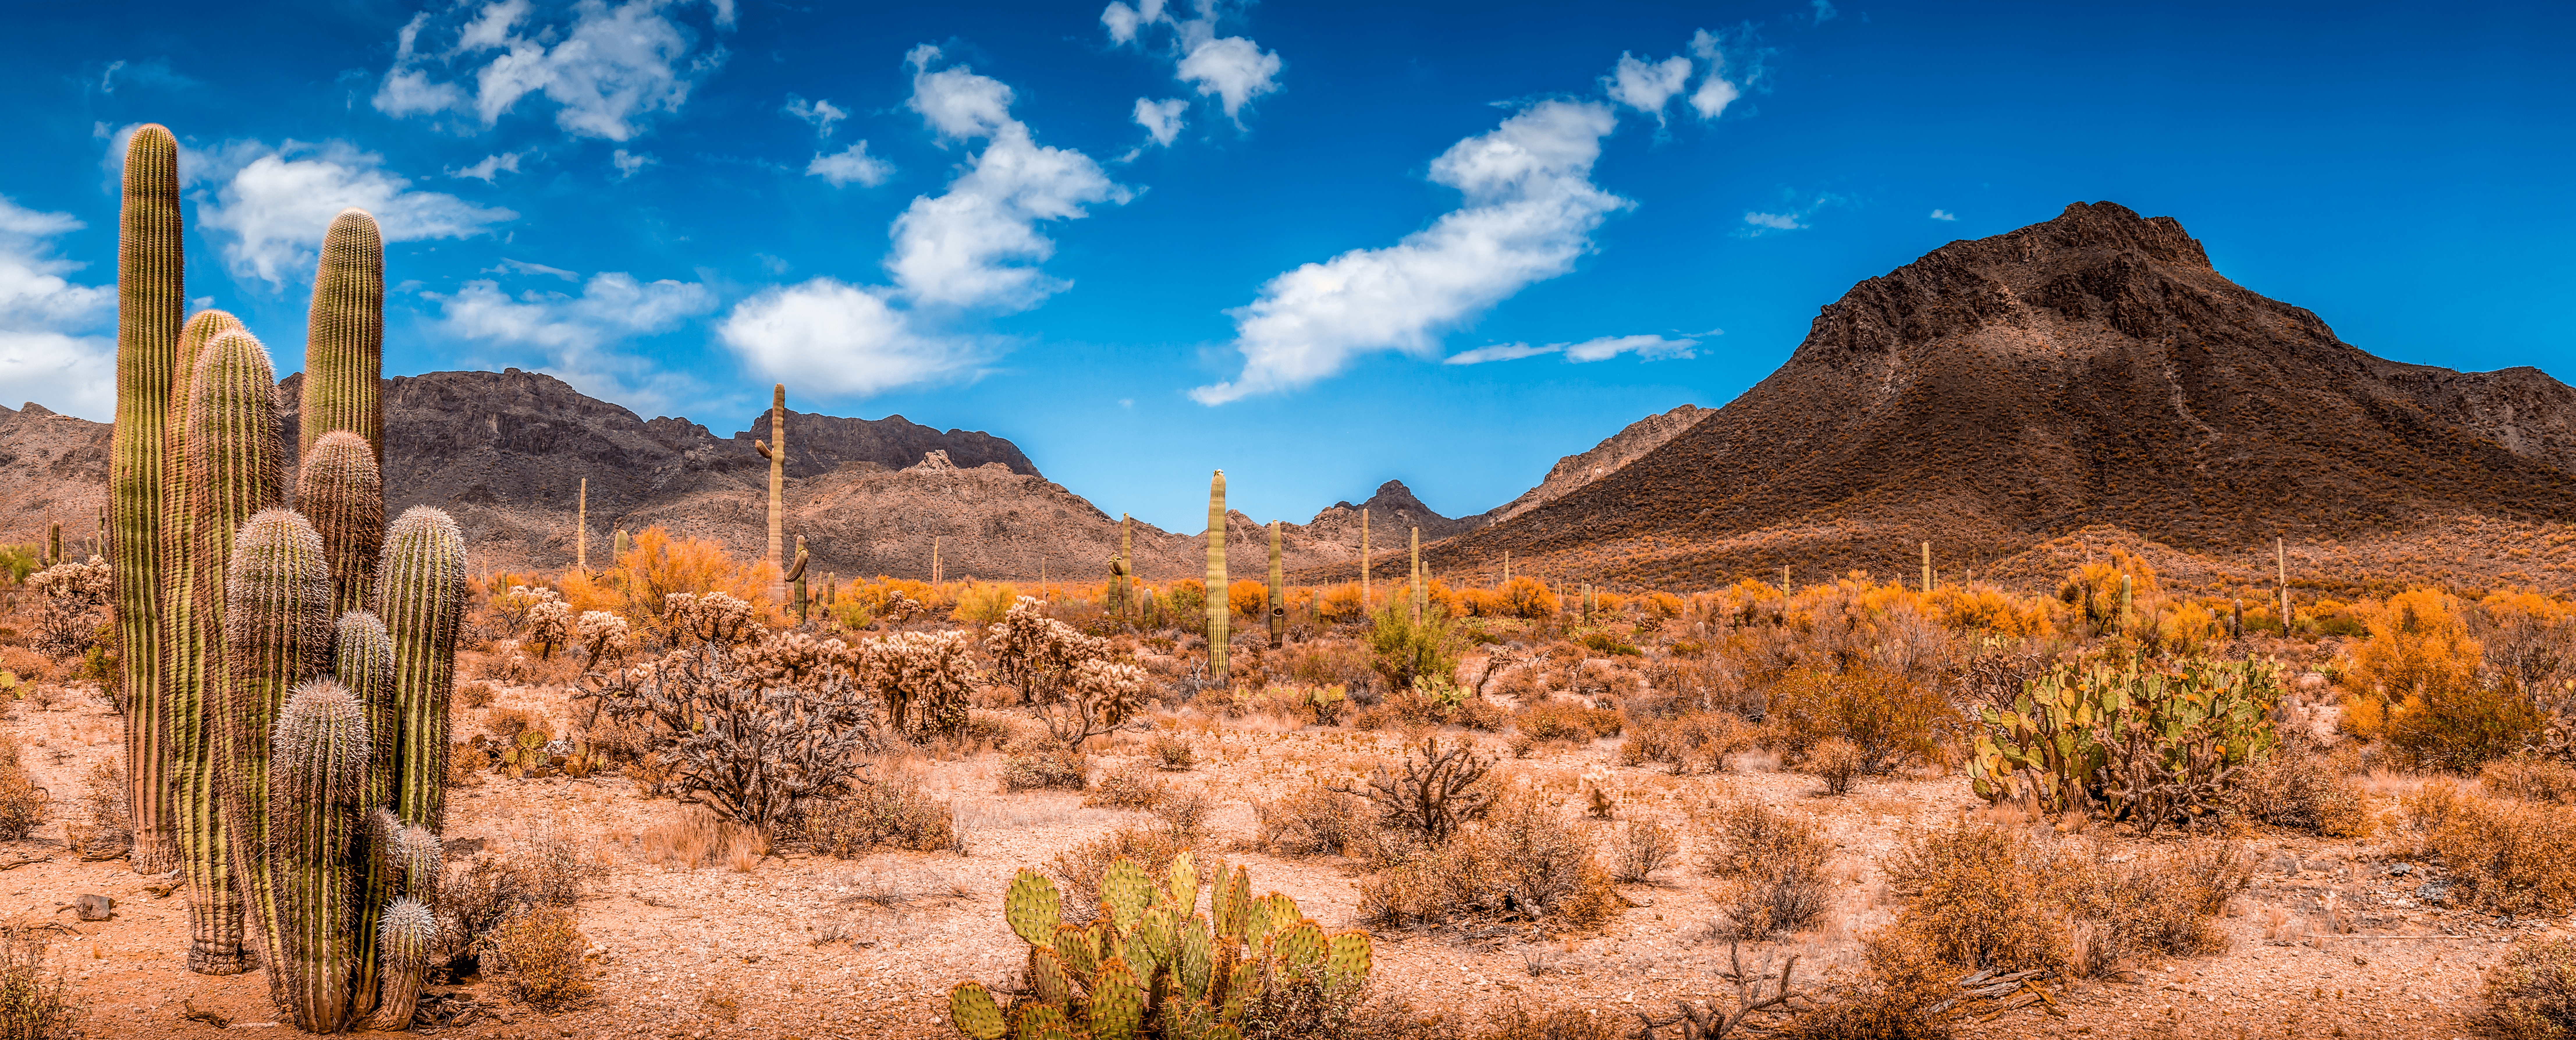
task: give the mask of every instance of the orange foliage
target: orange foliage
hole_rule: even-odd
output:
[[[1233,581],[1227,586],[1227,598],[1229,607],[1235,614],[1256,618],[1266,617],[1268,609],[1268,588],[1265,580],[1245,578]]]
[[[2361,736],[2376,737],[2383,731],[2392,705],[2402,711],[2408,702],[2422,703],[2462,694],[2474,685],[2483,647],[2469,633],[2465,608],[2457,599],[2437,589],[2415,589],[2391,597],[2367,618],[2369,638],[2350,650],[2341,679],[2345,692],[2344,728]]]
[[[1345,583],[1323,591],[1316,609],[1319,615],[1326,620],[1334,622],[1356,621],[1366,615],[1366,605],[1362,602],[1361,589],[1356,583]]]
[[[1559,597],[1538,579],[1526,576],[1518,576],[1505,583],[1499,591],[1505,605],[1505,612],[1512,616],[1535,619],[1552,618],[1560,609]]]
[[[614,610],[639,627],[658,628],[668,595],[677,593],[704,594],[721,591],[751,603],[757,616],[768,625],[784,624],[785,617],[770,592],[782,575],[774,563],[764,559],[746,563],[731,558],[717,541],[695,538],[673,538],[666,528],[656,524],[635,535],[628,552],[616,558],[614,566],[594,574],[568,573],[564,582],[565,599],[577,608]]]

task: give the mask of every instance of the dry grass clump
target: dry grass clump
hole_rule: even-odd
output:
[[[2490,1035],[2508,1040],[2565,1040],[2576,1035],[2576,938],[2526,936],[2516,941],[2499,966],[2488,974],[2483,994],[2488,1006],[2478,1017],[2478,1023]]]
[[[1257,826],[1254,844],[1272,855],[1309,856],[1329,854],[1358,855],[1376,845],[1367,807],[1360,799],[1318,785],[1293,792],[1274,800],[1253,802]]]
[[[640,834],[641,851],[648,862],[667,864],[689,871],[726,862],[746,849],[765,854],[766,845],[754,829],[725,821],[703,808],[693,807],[679,819],[661,823]]]
[[[1165,797],[1165,786],[1153,767],[1143,762],[1135,762],[1104,775],[1083,802],[1085,806],[1140,810],[1151,810]]]
[[[50,1040],[77,1035],[82,1010],[68,1002],[68,979],[59,967],[49,973],[46,963],[47,943],[27,930],[14,927],[0,933],[0,1036],[13,1040]]]
[[[924,791],[919,774],[898,767],[889,769],[849,797],[822,802],[806,808],[805,831],[814,852],[836,858],[855,858],[881,846],[923,852],[961,850],[962,838],[953,808]]]
[[[1486,1030],[1475,1035],[1475,1040],[1627,1040],[1631,1035],[1625,1016],[1595,1008],[1560,1007],[1543,1014],[1533,1014],[1526,1007],[1516,1004],[1497,1013]]]
[[[1244,1002],[1238,1029],[1243,1040],[1446,1040],[1458,1035],[1440,1018],[1419,1013],[1391,995],[1376,991],[1364,983],[1334,985],[1318,970],[1277,969],[1266,972],[1263,982]]]
[[[1195,764],[1195,755],[1193,746],[1187,738],[1172,730],[1162,730],[1155,733],[1148,745],[1148,752],[1158,770],[1178,772],[1191,770]]]
[[[2079,839],[2045,839],[2023,831],[1962,822],[1951,828],[1914,835],[1887,865],[1891,889],[1906,900],[1886,939],[1944,964],[1966,969],[2047,969],[2085,978],[2147,954],[2205,954],[2224,949],[2225,940],[2213,921],[2251,881],[2251,856],[2241,844],[2217,839],[2198,839],[2175,850],[2115,863],[2106,850]]]
[[[49,800],[48,792],[36,785],[21,760],[20,748],[14,737],[0,737],[0,840],[24,840],[32,830],[44,821]]]
[[[582,957],[588,940],[577,930],[574,911],[568,907],[537,905],[522,908],[506,917],[486,941],[510,998],[541,1010],[556,1010],[587,1000],[593,992]]]
[[[2493,794],[2528,801],[2576,804],[2576,765],[2545,758],[2519,756],[2488,763],[2480,775],[2480,785]]]
[[[1722,712],[1696,712],[1675,717],[1645,720],[1631,724],[1620,750],[1621,763],[1639,767],[1651,763],[1667,765],[1675,774],[1714,773],[1726,770],[1734,757],[1756,747],[1757,730],[1736,716]]]
[[[1537,792],[1520,791],[1500,799],[1480,823],[1455,835],[1448,843],[1416,851],[1362,886],[1358,910],[1363,919],[1381,926],[1454,924],[1474,920],[1527,920],[1546,928],[1594,928],[1606,922],[1622,904],[1610,873],[1594,861],[1592,826],[1570,818]]]
[[[2456,880],[2448,900],[2455,903],[2514,914],[2563,914],[2576,909],[2576,805],[2492,799],[2464,792],[2451,783],[2428,783],[2402,803],[2420,836],[2423,850],[2438,856]]]
[[[2225,936],[2214,925],[2230,898],[2244,890],[2251,881],[2252,857],[2239,843],[2199,838],[2174,851],[2145,856],[2122,865],[2109,862],[2099,848],[2087,851],[2075,842],[2063,847],[2053,870],[2054,899],[2075,919],[2067,931],[2067,956],[2077,975],[2091,977],[2121,962],[2132,962],[2154,953],[2203,954],[2222,952],[2226,946]]]
[[[1721,881],[1714,894],[1730,934],[1754,940],[1807,927],[1821,917],[1830,902],[1830,882],[1826,873],[1832,847],[1814,823],[1751,800],[1724,803],[1701,822],[1704,834],[1700,865],[1704,873]]]
[[[1671,828],[1648,821],[1630,819],[1621,823],[1612,843],[1612,876],[1621,883],[1648,883],[1654,872],[1674,861],[1680,852],[1678,842]]]
[[[1002,789],[1007,792],[1044,789],[1083,790],[1088,784],[1088,759],[1077,752],[1057,751],[1034,751],[1009,755],[1001,772]]]
[[[1819,743],[1809,750],[1804,761],[1804,768],[1824,781],[1826,794],[1837,796],[1847,794],[1855,780],[1865,771],[1867,763],[1857,746],[1839,737],[1832,737]]]
[[[1769,723],[1779,749],[1803,760],[1824,741],[1838,738],[1849,743],[1857,756],[1859,773],[1883,776],[1902,764],[1931,760],[1941,753],[1940,739],[1957,714],[1939,690],[1902,672],[1864,667],[1834,675],[1800,667],[1783,676],[1771,691]]]
[[[2262,823],[2310,831],[2326,837],[2351,838],[2367,837],[2371,826],[2359,784],[2332,758],[2317,751],[2306,739],[2290,736],[2273,755],[2245,766],[2231,780],[2230,798],[2241,812]]]
[[[1618,712],[1553,698],[1549,698],[1527,705],[1514,714],[1513,723],[1521,736],[1536,742],[1587,742],[1597,738],[1614,737],[1621,733],[1623,722]]]
[[[1175,856],[1190,849],[1198,835],[1178,832],[1168,826],[1148,827],[1124,827],[1059,854],[1043,868],[1062,887],[1061,917],[1069,923],[1087,923],[1099,914],[1101,877],[1112,863],[1123,857],[1145,868],[1152,876],[1162,876]]]
[[[91,861],[110,860],[125,854],[133,844],[128,806],[130,793],[127,777],[117,758],[110,757],[95,763],[85,775],[81,820],[65,824],[67,842],[82,859]]]

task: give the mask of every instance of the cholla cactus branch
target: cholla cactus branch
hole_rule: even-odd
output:
[[[1491,786],[1482,784],[1494,760],[1474,753],[1464,742],[1443,750],[1436,737],[1429,737],[1416,753],[1406,756],[1400,776],[1381,764],[1373,769],[1364,790],[1337,785],[1331,790],[1363,797],[1377,806],[1386,827],[1418,835],[1433,845],[1445,844],[1469,822],[1487,814],[1496,798]]]
[[[651,725],[671,735],[670,755],[681,799],[706,805],[729,819],[767,832],[791,816],[799,800],[847,795],[863,783],[859,756],[871,746],[873,707],[837,667],[815,667],[807,680],[793,685],[769,685],[758,680],[740,653],[709,642],[641,668],[623,669],[601,679],[586,693],[613,719]]]

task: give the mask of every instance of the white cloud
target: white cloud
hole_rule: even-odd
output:
[[[1727,77],[1727,59],[1720,38],[1703,29],[1695,32],[1691,47],[1693,54],[1708,66],[1700,84],[1689,100],[1694,110],[1702,120],[1713,120],[1719,117],[1730,104],[1741,96],[1741,86]]]
[[[1156,101],[1140,97],[1136,102],[1132,119],[1146,130],[1156,144],[1169,147],[1185,124],[1183,114],[1187,106],[1186,101],[1178,98]]]
[[[722,46],[698,49],[696,34],[666,15],[667,0],[637,0],[613,5],[602,0],[579,0],[569,25],[537,24],[527,0],[498,0],[480,5],[461,4],[435,18],[428,11],[416,16],[399,32],[397,53],[373,100],[375,108],[396,117],[470,111],[488,128],[530,94],[554,102],[556,123],[571,134],[623,142],[641,132],[638,118],[653,111],[677,111],[696,84],[726,59]],[[471,12],[454,30],[454,47],[432,55],[420,45],[435,21],[449,21]],[[715,3],[714,25],[728,28],[734,19],[730,3]],[[457,73],[446,82],[433,77],[436,67]],[[470,94],[463,83],[469,71],[473,84]]]
[[[1769,230],[1792,230],[1803,229],[1810,226],[1802,222],[1803,214],[1795,213],[1781,214],[1747,211],[1742,218],[1746,224],[1758,229]]]
[[[1796,193],[1783,193],[1792,203],[1781,212],[1747,211],[1742,217],[1745,226],[1737,231],[1739,237],[1757,237],[1777,231],[1803,230],[1812,227],[1812,216],[1829,206],[1848,205],[1851,200],[1832,193],[1820,193],[1800,203]]]
[[[719,338],[757,372],[772,379],[792,378],[827,393],[863,395],[959,375],[980,362],[985,354],[969,341],[917,332],[909,314],[889,306],[886,289],[853,286],[825,276],[795,285],[768,289],[739,304],[716,328]]]
[[[199,201],[198,225],[219,235],[221,256],[236,277],[255,277],[281,287],[291,272],[308,277],[324,230],[342,208],[358,207],[375,216],[385,243],[476,236],[518,216],[508,209],[479,206],[444,193],[409,190],[410,180],[382,169],[382,157],[337,141],[316,145],[289,140],[275,150],[257,141],[231,142],[190,162],[189,149],[182,149],[182,178],[206,177],[220,183],[213,202]]]
[[[662,280],[645,283],[624,272],[605,272],[590,277],[577,297],[563,292],[527,291],[513,297],[491,280],[468,281],[454,294],[423,293],[442,304],[441,331],[460,340],[534,349],[547,359],[540,369],[558,376],[585,392],[643,411],[670,404],[687,377],[654,373],[649,363],[612,349],[626,339],[669,332],[689,318],[712,312],[717,305],[714,291],[704,284]],[[523,265],[545,273],[558,273],[555,269]]]
[[[1659,335],[1633,335],[1620,337],[1605,337],[1574,343],[1560,343],[1537,346],[1521,343],[1500,344],[1463,351],[1443,359],[1446,365],[1468,365],[1561,353],[1569,362],[1580,363],[1608,360],[1623,354],[1634,354],[1642,360],[1695,357],[1694,348],[1702,341],[1696,337],[1667,339]]]
[[[116,291],[114,284],[84,287],[63,277],[86,265],[54,255],[54,238],[85,226],[70,214],[33,211],[0,196],[0,387],[7,387],[10,407],[29,400],[56,411],[98,421],[110,421],[114,411]]]
[[[806,169],[806,175],[822,177],[837,188],[853,182],[872,187],[881,184],[893,174],[894,168],[890,162],[867,154],[867,142],[861,139],[840,153],[827,154],[818,151]]]
[[[1051,256],[1054,243],[1036,230],[1039,221],[1081,219],[1087,202],[1125,203],[1131,193],[1110,181],[1094,160],[1076,150],[1035,145],[1029,127],[1010,116],[1011,88],[962,66],[931,71],[940,50],[924,44],[907,56],[915,71],[913,107],[941,135],[960,140],[988,138],[987,146],[940,196],[917,196],[893,224],[894,249],[886,264],[902,294],[920,304],[1025,309],[1071,284],[1048,277],[1035,265]]]
[[[1661,125],[1665,108],[1672,97],[1682,92],[1692,70],[1692,61],[1687,57],[1677,55],[1660,62],[1651,63],[1637,59],[1623,52],[1612,74],[1602,78],[1603,87],[1613,100],[1654,116]]]
[[[783,113],[816,125],[819,137],[829,138],[833,124],[848,117],[847,112],[833,105],[826,99],[820,99],[810,103],[796,94],[790,94]]]
[[[611,164],[618,172],[617,180],[629,179],[648,166],[658,164],[660,159],[647,153],[631,153],[624,149],[616,149],[611,156]]]
[[[1197,0],[1195,17],[1176,18],[1173,7],[1162,0],[1145,0],[1134,7],[1113,1],[1100,16],[1114,46],[1135,43],[1142,46],[1147,31],[1158,25],[1170,26],[1172,40],[1163,50],[1175,61],[1175,78],[1192,85],[1200,96],[1216,96],[1225,115],[1241,127],[1240,110],[1250,100],[1280,90],[1278,76],[1284,64],[1276,51],[1265,51],[1249,37],[1215,35],[1220,16],[1231,13],[1220,0]]]
[[[577,272],[535,263],[503,258],[492,268],[485,269],[480,273],[526,274],[541,274],[559,278],[566,281],[577,281],[579,277]]]
[[[1943,209],[1935,208],[1929,215],[1929,219],[1941,221],[1957,221],[1957,216]]]
[[[1211,406],[1254,394],[1295,389],[1334,374],[1359,352],[1388,348],[1420,356],[1436,350],[1435,332],[1469,318],[1532,283],[1564,274],[1591,246],[1590,234],[1609,212],[1631,204],[1589,182],[1602,139],[1616,127],[1612,108],[1598,103],[1545,100],[1509,118],[1495,131],[1460,141],[1431,163],[1431,179],[1461,191],[1465,205],[1389,248],[1349,251],[1323,263],[1310,263],[1270,279],[1255,302],[1235,313],[1244,369],[1236,380],[1193,389],[1192,397]]]
[[[510,152],[491,155],[463,168],[452,168],[444,171],[450,178],[465,179],[478,179],[490,183],[496,182],[498,174],[505,172],[515,173],[520,171],[519,163],[524,153]]]

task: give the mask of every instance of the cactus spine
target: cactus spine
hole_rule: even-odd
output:
[[[587,478],[580,478],[577,498],[576,553],[576,569],[587,572],[586,556],[587,532],[586,509],[586,500]]]
[[[310,452],[323,435],[340,430],[355,433],[366,442],[380,471],[383,464],[383,417],[380,396],[384,251],[376,220],[364,210],[349,207],[336,215],[326,230],[309,312],[306,369],[299,412],[299,453]]]
[[[1275,519],[1270,525],[1269,563],[1267,589],[1269,644],[1273,650],[1282,647],[1285,631],[1285,603],[1282,558],[1281,523]]]
[[[310,677],[327,673],[331,663],[331,579],[322,538],[300,514],[274,507],[256,514],[241,528],[228,569],[225,602],[225,661],[219,730],[224,753],[224,819],[226,839],[249,911],[257,920],[264,965],[284,965],[289,922],[284,911],[281,863],[272,824],[272,752],[278,720],[291,691]],[[270,991],[283,1007],[292,1007],[291,972],[270,971]]]
[[[1225,555],[1227,535],[1224,473],[1221,469],[1214,471],[1210,487],[1206,578],[1207,637],[1210,649],[1209,680],[1229,686],[1228,624],[1230,612]]]
[[[334,589],[333,616],[363,608],[368,603],[384,529],[382,484],[374,453],[360,434],[343,430],[325,434],[307,449],[298,475],[296,508],[312,523],[323,539]]]
[[[125,745],[129,770],[133,869],[146,874],[169,869],[176,837],[166,813],[166,705],[160,687],[165,636],[160,630],[162,487],[171,437],[169,400],[184,312],[183,228],[175,137],[164,127],[144,125],[129,138],[123,176],[118,273],[119,301],[116,410],[111,438],[110,519],[106,555],[112,562],[116,631],[122,682],[127,698]]]
[[[444,787],[456,642],[466,598],[464,544],[459,528],[445,512],[428,507],[411,507],[389,527],[378,572],[376,612],[392,635],[392,705],[399,724],[399,739],[392,768],[393,806],[399,819],[407,825],[443,830]]]
[[[783,384],[774,384],[772,404],[769,415],[769,441],[754,440],[756,451],[770,463],[768,490],[768,534],[766,558],[783,573],[788,563],[784,555],[784,537],[782,500],[784,467],[786,456],[784,432],[785,413]]]
[[[268,815],[273,831],[267,859],[276,879],[276,943],[284,959],[272,962],[288,995],[286,1006],[297,1028],[314,1033],[339,1032],[349,1020],[357,960],[356,938],[374,929],[349,927],[358,893],[351,869],[352,853],[359,848],[358,834],[372,748],[365,706],[336,681],[325,678],[302,683],[277,719],[270,772]]]

